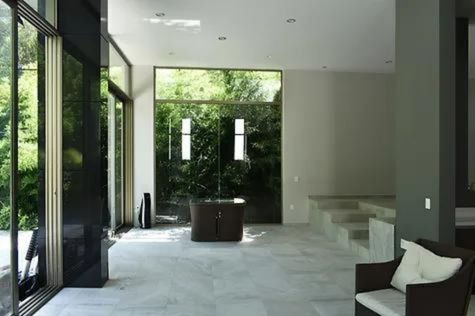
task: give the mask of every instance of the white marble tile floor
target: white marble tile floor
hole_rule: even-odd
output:
[[[110,279],[102,289],[87,289],[65,288],[37,313],[38,316],[129,315],[186,316],[347,316],[354,315],[353,291],[354,283],[354,265],[362,260],[322,236],[311,231],[310,225],[253,225],[245,227],[245,239],[240,243],[198,243],[190,241],[190,227],[159,226],[149,230],[133,229],[114,245],[109,251]]]

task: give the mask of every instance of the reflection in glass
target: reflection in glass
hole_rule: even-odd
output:
[[[469,28],[469,79],[468,114],[468,182],[469,188],[473,191],[475,191],[475,25],[471,25]]]
[[[10,264],[11,239],[10,238],[10,220],[11,216],[10,203],[10,125],[11,91],[11,79],[13,67],[11,56],[12,56],[12,13],[10,7],[0,0],[0,47],[3,51],[0,55],[0,167],[1,171],[0,176],[0,316],[12,314],[12,299],[11,286],[12,276]]]
[[[43,17],[47,20],[52,24],[54,19],[55,0],[23,0],[36,11],[40,14],[39,15]]]

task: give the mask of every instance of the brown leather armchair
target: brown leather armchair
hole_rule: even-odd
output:
[[[423,239],[418,239],[416,243],[440,256],[456,258],[461,258],[463,262],[461,268],[455,275],[448,279],[440,282],[408,285],[406,289],[405,316],[418,316],[422,315],[441,316],[457,316],[466,315],[470,301],[472,287],[473,283],[475,252],[470,250],[454,247]],[[394,273],[401,262],[402,256],[392,261],[383,263],[361,264],[356,264],[355,294],[393,288],[390,284]],[[377,316],[378,314],[361,304],[355,300],[355,316]]]

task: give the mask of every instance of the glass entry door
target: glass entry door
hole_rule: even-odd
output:
[[[16,273],[12,273],[12,250],[11,217],[12,219],[10,193],[11,193],[10,180],[11,160],[10,162],[11,144],[11,119],[12,99],[13,71],[14,67],[12,58],[13,54],[13,13],[11,8],[4,2],[0,0],[0,103],[0,167],[2,171],[0,174],[0,316],[13,314],[13,277]]]
[[[109,157],[108,161],[109,195],[109,209],[111,212],[111,230],[114,232],[124,224],[124,155],[124,114],[123,109],[124,103],[118,98],[110,93],[108,103],[109,114],[108,143],[109,150],[108,157]]]

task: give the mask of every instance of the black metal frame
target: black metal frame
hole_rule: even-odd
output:
[[[122,116],[122,144],[123,148],[122,157],[122,168],[123,172],[122,177],[122,210],[123,222],[119,225],[118,225],[113,229],[112,233],[115,234],[124,227],[128,227],[126,224],[126,208],[127,204],[126,189],[126,184],[128,180],[126,176],[126,154],[127,149],[125,141],[126,126],[127,122],[126,113],[126,107],[132,105],[133,101],[119,86],[109,79],[108,82],[108,92],[114,97],[121,101],[123,105]],[[129,67],[128,61],[124,59]],[[115,43],[112,45],[116,45]]]
[[[12,299],[12,310],[14,315],[19,314],[19,293],[17,276],[18,272],[18,207],[17,203],[18,179],[18,115],[19,111],[18,106],[18,22],[18,10],[17,5],[14,1],[12,7],[12,53],[11,103],[10,104],[11,109],[10,116],[11,127],[10,146],[11,153],[10,156],[10,205],[11,209],[10,216],[11,251],[10,256],[11,262],[10,269],[11,273]]]

